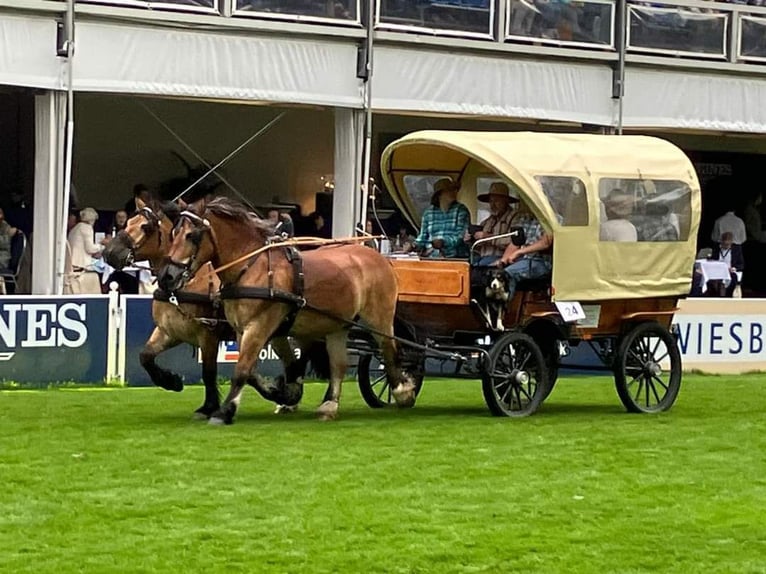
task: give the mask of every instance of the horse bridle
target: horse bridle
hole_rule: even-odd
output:
[[[137,210],[136,214],[142,215],[150,224],[156,228],[158,240],[157,248],[161,250],[162,244],[161,219],[148,205]],[[137,242],[134,242],[133,238],[128,234],[126,233],[129,249],[129,259],[128,263],[131,264],[135,261],[135,252],[146,244],[149,239],[149,234],[147,234],[142,225],[143,238]]]
[[[180,214],[178,222],[173,231],[173,236],[185,218],[194,225],[194,231],[209,232],[211,236],[214,250],[217,250],[217,245],[213,231],[209,220],[185,209]],[[201,240],[193,238],[191,240],[194,245],[194,250],[187,263],[182,263],[169,258],[169,264],[183,269],[183,277],[188,280],[192,275],[191,269],[198,255]]]

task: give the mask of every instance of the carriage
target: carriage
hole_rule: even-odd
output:
[[[604,370],[613,372],[617,394],[628,411],[648,413],[668,410],[677,398],[682,378],[681,358],[672,324],[678,301],[690,291],[701,205],[699,184],[692,163],[682,151],[669,142],[653,137],[580,134],[425,131],[412,133],[390,144],[381,155],[382,177],[394,202],[417,229],[434,182],[446,176],[461,184],[458,197],[479,221],[478,196],[494,181],[503,181],[522,199],[552,238],[552,276],[520,283],[505,311],[502,329],[491,323],[478,300],[472,265],[474,259],[424,259],[408,256],[389,256],[400,284],[395,328],[404,367],[412,374],[420,391],[429,357],[452,362],[452,376],[481,378],[484,398],[492,414],[500,416],[526,416],[536,411],[554,387],[562,359],[580,344],[591,347]],[[393,401],[374,346],[365,346],[363,335],[355,343],[360,353],[357,376],[361,393],[370,407],[384,407]],[[616,216],[605,204],[613,191],[620,190],[632,200],[631,212],[617,215],[636,231],[628,240],[603,233]]]

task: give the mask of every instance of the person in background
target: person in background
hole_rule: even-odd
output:
[[[391,248],[392,252],[397,253],[408,252],[413,250],[415,237],[410,234],[408,226],[403,223],[399,227],[397,235],[391,239]]]
[[[77,210],[70,210],[68,215],[67,224],[67,234],[76,226],[79,220],[78,214]]]
[[[468,255],[464,237],[470,221],[470,213],[465,205],[457,201],[459,186],[449,178],[441,178],[434,183],[431,204],[423,214],[420,233],[414,242],[414,248],[419,249],[423,257],[443,257],[447,258],[464,257]]]
[[[20,231],[15,227],[11,226],[5,219],[4,209],[0,208],[0,270],[8,270],[9,268],[11,257],[11,239]]]
[[[309,218],[312,223],[312,228],[311,233],[314,237],[327,238],[331,238],[331,231],[322,214],[316,211],[310,214]]]
[[[737,273],[743,271],[745,263],[744,260],[742,246],[733,242],[733,232],[727,231],[720,236],[720,242],[713,248],[712,255],[712,259],[725,262],[729,267],[731,279],[730,283],[725,287],[725,297],[732,297],[739,282]]]
[[[94,224],[98,218],[98,214],[94,208],[86,207],[79,214],[80,220],[68,234],[68,239],[71,255],[72,275],[69,285],[72,294],[98,294],[102,292],[100,278],[95,261],[100,258],[107,240],[106,238],[99,243],[94,242]]]
[[[725,214],[719,217],[714,223],[711,236],[711,240],[716,244],[722,240],[722,235],[727,232],[731,234],[733,243],[740,246],[744,244],[747,238],[745,222],[735,214],[734,210],[728,210]]]
[[[139,183],[134,186],[133,191],[133,195],[131,199],[127,201],[124,207],[124,210],[130,218],[136,211],[136,201],[139,197],[145,203],[149,203],[151,197],[151,193],[146,185]]]
[[[115,212],[112,224],[110,228],[110,233],[113,238],[116,234],[125,229],[128,219],[128,213],[124,210],[119,210]]]
[[[489,203],[491,215],[479,224],[483,228],[474,232],[466,231],[464,239],[467,243],[485,238],[510,233],[511,223],[514,213],[511,207],[511,203],[518,203],[518,199],[511,196],[508,186],[503,182],[493,182],[490,187],[488,193],[477,196],[478,201]],[[511,237],[504,237],[480,244],[477,250],[480,258],[476,264],[480,266],[490,266],[502,257],[505,250],[511,243]]]

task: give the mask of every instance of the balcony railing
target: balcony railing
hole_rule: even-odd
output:
[[[679,7],[651,7],[632,4],[629,8],[629,23],[627,32],[628,50],[632,50],[651,53],[669,54],[677,56],[689,56],[725,59],[727,55],[727,33],[729,29],[731,13],[719,11],[715,9],[707,9],[703,12],[698,9]]]
[[[414,0],[377,0],[375,26],[380,29],[398,30],[425,33],[436,35],[450,35],[493,39],[495,24],[495,2],[488,0],[434,0],[428,1]]]
[[[766,62],[766,16],[760,17],[744,15],[741,18],[740,30],[738,45],[738,59],[745,61],[762,62]]]
[[[379,30],[483,40],[490,43],[552,45],[564,48],[572,47],[616,52],[621,23],[617,17],[617,0],[375,0],[374,25]],[[695,0],[654,0],[650,3],[628,0],[625,35],[627,52],[702,60],[712,60],[756,64],[766,63],[766,7],[736,3]],[[216,14],[222,17],[281,20],[358,27],[365,25],[368,0],[76,0],[81,3],[135,7],[151,10],[169,10]],[[753,3],[764,4],[766,0],[748,0]]]
[[[587,0],[579,2],[553,2],[538,0],[507,0],[505,27],[505,41],[528,41],[565,46],[576,46],[615,49],[615,2],[611,0]]]
[[[188,11],[210,13],[221,13],[222,4],[230,0],[78,0],[79,3],[87,3],[107,5],[124,6],[151,9]]]
[[[288,19],[302,21],[327,22],[361,24],[360,0],[229,0],[233,3],[232,12],[233,16],[248,16],[272,19]]]

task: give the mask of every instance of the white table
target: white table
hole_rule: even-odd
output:
[[[713,280],[721,280],[726,287],[731,282],[731,278],[728,264],[723,261],[702,259],[700,260],[696,260],[695,264],[700,270],[702,274],[702,291],[704,294],[707,290],[707,282]]]

